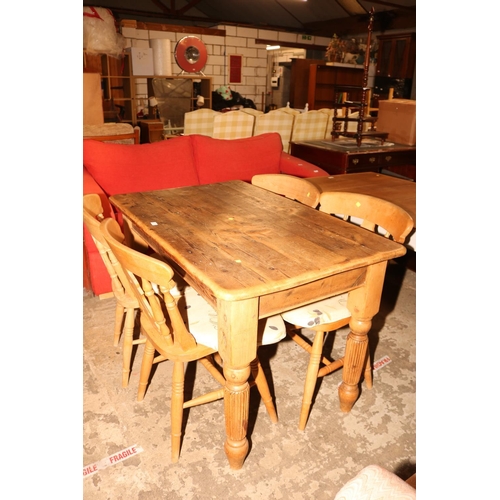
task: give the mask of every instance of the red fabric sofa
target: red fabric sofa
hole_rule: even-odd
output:
[[[234,180],[251,181],[253,175],[267,173],[284,173],[301,177],[325,176],[329,174],[320,168],[283,152],[281,139],[279,133],[268,133],[243,139],[229,140],[216,139],[201,135],[190,135],[148,144],[127,145],[89,140],[83,140],[83,194],[98,193],[101,198],[105,216],[117,217],[107,197],[117,194],[164,189]],[[84,226],[84,256],[92,290],[97,296],[112,291],[109,276],[90,234]]]

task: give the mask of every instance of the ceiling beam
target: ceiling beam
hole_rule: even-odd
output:
[[[226,37],[226,31],[222,29],[207,28],[191,26],[175,25],[156,23],[136,21],[137,20],[122,20],[119,25],[123,28],[131,28],[144,30],[172,32],[194,34],[218,36]]]
[[[188,16],[184,14],[179,14],[180,11],[170,12],[155,12],[117,7],[112,7],[101,4],[102,8],[109,9],[118,22],[125,20],[123,16],[130,16],[143,19],[151,20],[156,19],[160,20],[185,21],[194,26],[200,25],[208,27],[211,26],[223,25],[244,27],[258,29],[264,29],[285,32],[304,33],[304,28],[293,28],[266,24],[256,25],[222,20],[196,16]],[[94,6],[95,2],[87,0],[84,0],[83,5],[88,7]]]
[[[366,33],[369,20],[369,14],[340,19],[333,19],[329,21],[323,21],[305,24],[306,32],[311,35],[320,36],[331,37],[335,34],[340,37],[350,35],[354,35]],[[410,29],[416,27],[416,9],[412,11],[405,10],[383,11],[375,13],[373,27],[373,31],[380,32],[397,29]]]

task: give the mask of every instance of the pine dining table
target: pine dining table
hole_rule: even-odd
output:
[[[192,286],[213,305],[218,314],[219,349],[226,381],[224,401],[226,439],[224,448],[231,469],[241,469],[249,449],[247,435],[250,363],[256,358],[258,320],[344,292],[349,292],[348,307],[352,315],[345,353],[341,384],[338,390],[341,411],[349,412],[359,396],[359,385],[366,356],[369,332],[373,317],[379,309],[387,262],[406,253],[404,246],[331,216],[242,181],[230,181],[219,183],[115,195],[109,199],[132,230],[138,234]]]

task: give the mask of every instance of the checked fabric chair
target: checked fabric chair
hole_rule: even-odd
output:
[[[198,134],[212,137],[214,129],[214,118],[221,113],[208,108],[201,108],[184,114],[184,135],[189,135]]]
[[[285,174],[259,174],[252,177],[251,183],[256,186],[297,201],[312,208],[317,208],[320,197],[320,190],[316,186],[305,179]]]
[[[312,110],[300,114],[295,117],[292,133],[290,140],[290,142],[295,142],[315,140],[323,140],[325,136],[325,132],[329,121],[328,115],[317,110]]]
[[[335,371],[343,366],[343,358],[332,361],[322,355],[324,338],[327,333],[348,325],[351,317],[347,305],[348,292],[340,295],[311,304],[283,313],[282,318],[292,327],[287,329],[287,335],[310,354],[299,421],[299,430],[304,430],[309,416],[312,399],[317,379]],[[380,233],[382,237],[390,238],[399,243],[403,243],[414,226],[413,218],[404,210],[395,204],[382,199],[362,194],[346,192],[325,192],[320,195],[319,210],[337,216],[341,215],[344,220],[357,224],[366,229]],[[372,378],[370,354],[368,349],[364,375],[368,389],[372,387]],[[315,334],[312,345],[296,331],[303,328],[314,330]]]
[[[288,153],[290,148],[289,144],[292,132],[295,114],[275,110],[268,113],[256,116],[254,134],[255,136],[266,133],[273,132],[278,132],[281,138],[284,152]]]
[[[146,341],[141,368],[138,401],[143,399],[153,364],[167,359],[173,362],[173,376],[171,402],[171,462],[177,462],[180,454],[183,409],[217,400],[224,396],[225,379],[218,369],[216,360],[221,360],[217,352],[218,346],[217,315],[215,311],[192,287],[187,287],[177,299],[171,292],[176,289],[176,283],[172,280],[174,273],[171,267],[164,262],[133,250],[123,244],[124,236],[118,224],[114,219],[108,218],[103,221],[100,226],[103,235],[116,258],[115,268],[121,267],[133,289],[141,310],[141,325]],[[219,383],[219,388],[211,392],[188,401],[184,401],[184,362],[199,361]],[[281,317],[277,315],[260,322],[259,335],[261,345],[276,343],[286,336],[285,325]],[[251,366],[252,375],[272,422],[277,422],[277,415],[262,367],[256,357]],[[155,359],[155,352],[160,353]]]
[[[113,293],[116,301],[115,324],[113,342],[114,347],[118,345],[123,328],[123,354],[122,387],[128,386],[133,345],[144,343],[145,338],[133,340],[133,335],[136,311],[139,311],[139,304],[126,277],[120,269],[116,270],[113,266],[114,257],[100,230],[100,222],[103,218],[103,209],[100,197],[96,194],[88,194],[83,197],[83,214],[84,222],[94,241],[109,274],[111,279]]]
[[[223,113],[219,113],[214,117],[213,133],[212,137],[218,139],[234,139],[252,137],[255,123],[255,116],[247,113],[243,113],[238,110],[234,110]]]

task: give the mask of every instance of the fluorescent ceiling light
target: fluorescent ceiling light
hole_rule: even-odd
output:
[[[279,45],[275,45],[271,46],[272,45],[267,45],[266,48],[266,50],[276,50],[280,49],[280,46]]]

